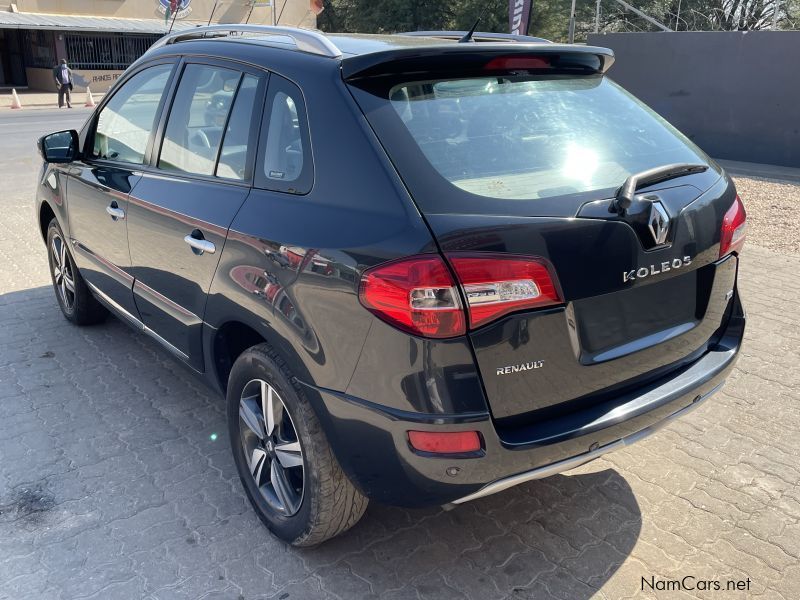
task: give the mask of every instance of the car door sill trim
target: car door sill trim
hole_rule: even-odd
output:
[[[142,331],[145,327],[143,323],[136,317],[92,283],[86,280],[87,285],[98,300],[108,308],[120,316],[131,325],[138,330]]]
[[[144,333],[159,343],[167,350],[185,362],[189,362],[189,356],[170,343],[153,330],[148,327],[137,318],[94,285],[87,281],[86,283],[97,299],[113,312],[122,317],[128,324],[132,325],[135,329]]]

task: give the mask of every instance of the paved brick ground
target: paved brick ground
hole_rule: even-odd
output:
[[[726,390],[690,416],[640,444],[568,474],[522,486],[450,511],[408,511],[373,505],[357,528],[316,550],[297,551],[277,542],[263,529],[246,502],[229,455],[222,404],[155,345],[115,320],[94,328],[75,329],[61,317],[48,283],[44,249],[32,225],[30,204],[35,158],[26,156],[21,164],[0,158],[4,186],[0,208],[0,599],[121,598],[224,598],[229,599],[404,598],[625,598],[752,597],[793,599],[800,596],[800,392],[799,257],[758,249],[752,239],[743,262],[742,287],[750,318],[746,348]],[[704,580],[750,579],[750,592],[642,592],[642,578],[679,579],[687,575]]]

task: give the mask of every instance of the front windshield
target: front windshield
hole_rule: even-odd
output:
[[[706,156],[658,115],[605,77],[594,76],[578,78],[487,77],[453,80],[415,81],[394,86],[388,94],[391,104],[426,158],[439,174],[458,188],[479,196],[507,200],[544,198],[617,187],[630,175],[660,165],[682,162],[706,162]]]

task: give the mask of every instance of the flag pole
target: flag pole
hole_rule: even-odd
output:
[[[600,20],[601,0],[596,0],[596,4],[595,25],[595,33],[599,33]]]
[[[177,5],[172,20],[168,33],[169,34],[171,33],[174,26],[177,15],[180,9],[180,3],[179,1]]]
[[[569,23],[568,32],[568,44],[574,44],[575,22],[576,0],[572,0],[571,7]]]
[[[218,0],[215,0],[211,13],[209,17],[207,25],[210,25],[216,10],[218,2]]]

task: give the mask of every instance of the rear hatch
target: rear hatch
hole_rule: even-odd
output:
[[[551,302],[527,307],[523,301],[474,323],[469,335],[495,421],[501,429],[546,420],[604,401],[689,364],[709,349],[724,326],[736,281],[737,259],[732,253],[720,260],[722,221],[737,201],[733,184],[706,155],[657,115],[603,75],[613,59],[609,51],[600,48],[528,44],[455,44],[355,57],[343,62],[344,77],[437,239],[440,249],[463,284],[458,258],[483,257],[534,261],[543,267],[555,292]],[[641,181],[627,210],[616,192],[629,177],[666,165],[689,165]],[[461,285],[462,296],[475,316],[475,301],[491,314],[493,292]]]

